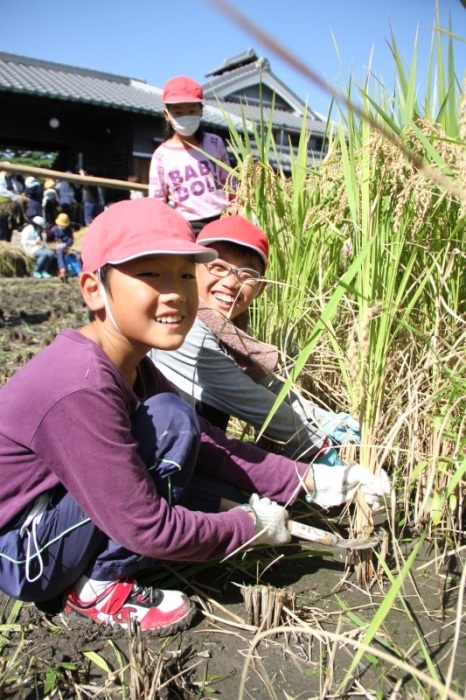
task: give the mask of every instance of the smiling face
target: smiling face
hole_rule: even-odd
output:
[[[112,271],[109,281],[108,303],[119,331],[133,346],[140,347],[144,354],[153,347],[168,350],[177,349],[182,343],[196,316],[198,303],[195,264],[192,257],[181,255],[157,255],[137,259],[117,266]]]
[[[85,302],[94,313],[94,320],[80,331],[99,345],[122,371],[130,383],[134,378],[135,368],[150,349],[175,350],[182,344],[196,317],[198,300],[195,263],[192,256],[173,254],[142,257],[110,268],[105,277],[105,287],[100,280],[98,273],[83,271],[79,281]]]
[[[263,284],[259,283],[253,286],[247,283],[240,283],[233,273],[224,278],[219,278],[212,275],[204,264],[197,264],[197,278],[199,295],[210,308],[219,311],[233,319],[247,309],[253,301],[263,290]],[[226,263],[233,268],[247,268],[255,270],[262,275],[264,271],[264,266],[259,257],[255,252],[245,247],[241,247],[221,242],[208,246],[216,249],[219,256],[218,260]]]

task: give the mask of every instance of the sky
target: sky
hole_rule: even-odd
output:
[[[331,99],[330,94],[293,67],[262,41],[227,16],[216,0],[128,0],[122,3],[111,0],[48,0],[40,4],[35,0],[22,0],[19,9],[16,3],[3,0],[1,4],[0,51],[141,79],[160,88],[172,76],[185,74],[202,83],[207,80],[206,73],[218,68],[224,61],[250,48],[269,60],[272,72],[313,109],[326,115]],[[399,51],[408,64],[411,60],[416,35],[419,31],[418,70],[422,90],[422,77],[427,67],[436,4],[436,0],[228,0],[231,5],[330,84],[342,89],[351,74],[359,82],[363,82],[370,62],[372,72],[388,86],[393,84],[394,64],[388,44],[393,29]],[[462,72],[466,66],[466,10],[460,0],[437,0],[442,28],[448,28],[451,16],[453,32],[464,40],[455,42],[455,66]]]

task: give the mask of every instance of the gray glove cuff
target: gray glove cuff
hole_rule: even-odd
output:
[[[243,510],[244,510],[250,513],[252,513],[254,526],[256,526],[258,521],[258,517],[257,514],[253,508],[248,504],[242,504],[236,507]]]

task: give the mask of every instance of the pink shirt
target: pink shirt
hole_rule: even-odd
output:
[[[207,218],[221,214],[225,208],[228,200],[223,190],[228,172],[218,164],[217,160],[229,165],[229,161],[223,141],[220,137],[207,133],[199,147],[202,153],[194,148],[182,146],[174,146],[163,143],[156,149],[152,157],[149,175],[149,197],[156,197],[165,202],[173,202],[176,210],[188,220],[195,220]]]

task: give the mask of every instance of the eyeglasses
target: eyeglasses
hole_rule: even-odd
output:
[[[221,260],[217,260],[211,263],[206,263],[205,266],[208,272],[215,277],[220,278],[225,278],[234,273],[234,275],[240,284],[246,284],[254,286],[258,283],[262,276],[257,270],[249,268],[235,268]]]

